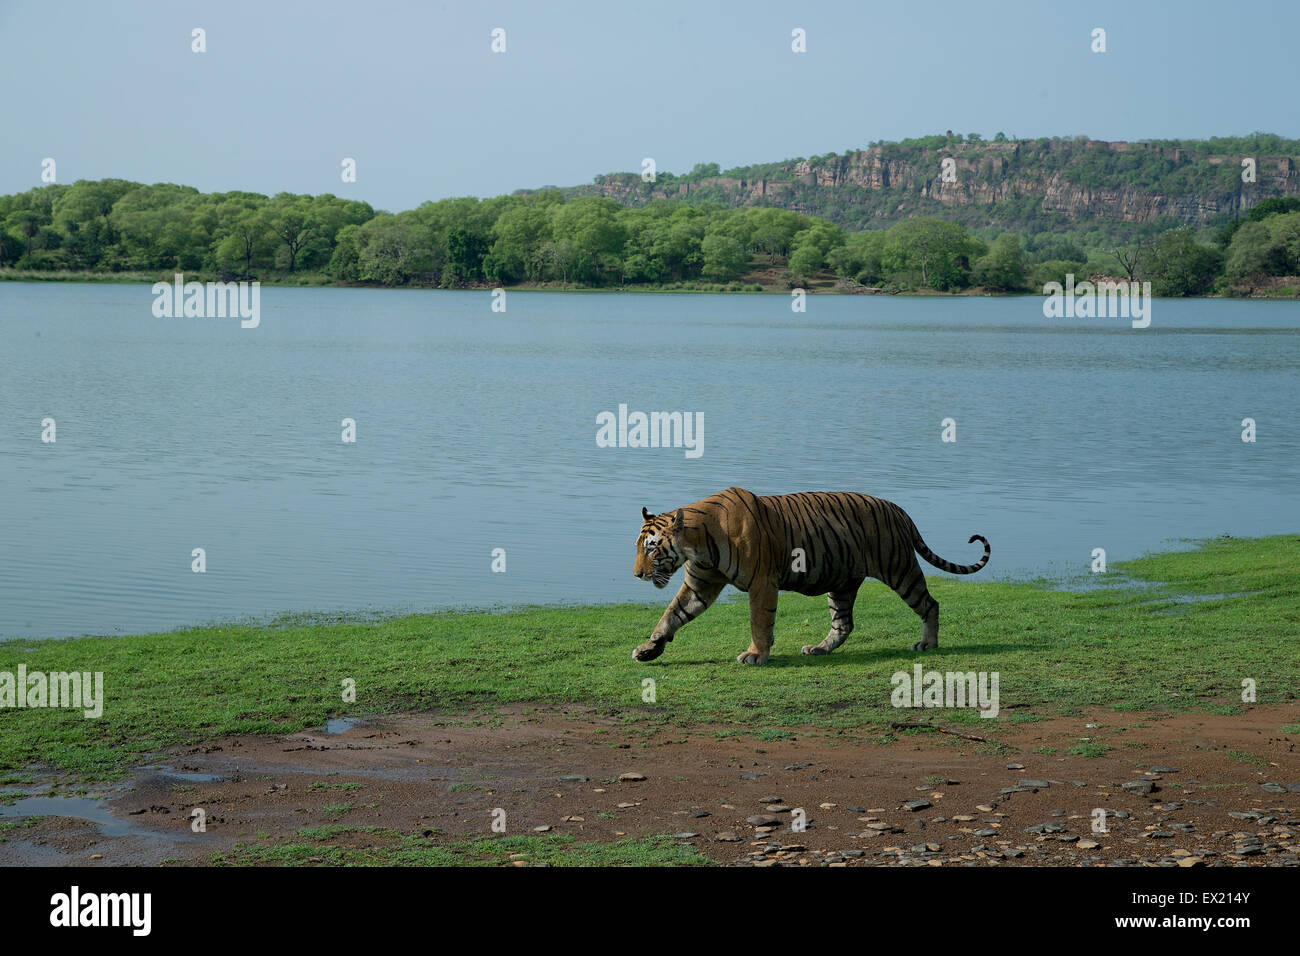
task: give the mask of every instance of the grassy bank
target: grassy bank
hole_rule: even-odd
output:
[[[513,858],[550,866],[665,866],[704,865],[712,862],[691,846],[667,837],[653,837],[609,843],[577,842],[568,835],[485,837],[442,843],[434,836],[417,836],[377,827],[332,826],[300,829],[301,842],[274,844],[265,842],[242,844],[228,854],[219,854],[213,859],[216,865],[262,865],[295,866],[318,864],[341,866],[507,866]],[[350,841],[359,845],[338,845]]]
[[[781,599],[774,656],[764,668],[743,667],[733,659],[749,643],[746,603],[718,604],[682,631],[660,659],[646,666],[631,661],[630,650],[650,633],[663,605],[531,609],[504,614],[470,613],[410,616],[378,622],[270,628],[216,627],[140,636],[0,643],[0,671],[103,671],[107,702],[99,720],[66,709],[0,709],[0,781],[34,767],[69,771],[87,778],[113,778],[162,748],[230,734],[283,734],[322,724],[327,717],[431,709],[463,710],[519,701],[585,703],[635,719],[696,723],[781,735],[781,728],[802,725],[886,728],[891,720],[933,718],[933,713],[891,708],[891,675],[921,662],[927,670],[1000,672],[1001,716],[982,720],[973,711],[939,711],[944,723],[978,723],[981,734],[996,734],[997,723],[1039,713],[1072,713],[1096,704],[1126,709],[1239,708],[1243,679],[1255,680],[1260,702],[1294,700],[1300,689],[1300,657],[1292,643],[1300,628],[1300,535],[1251,540],[1214,540],[1191,552],[1157,555],[1113,567],[1135,583],[1076,594],[1036,585],[932,578],[933,591],[942,605],[940,650],[917,656],[908,649],[920,635],[919,621],[898,598],[873,581],[864,586],[857,608],[857,629],[844,647],[828,657],[802,656],[798,647],[821,640],[830,625],[824,599],[787,594]],[[356,703],[343,703],[340,690],[347,679],[355,680]],[[655,679],[656,702],[644,703],[642,680]]]

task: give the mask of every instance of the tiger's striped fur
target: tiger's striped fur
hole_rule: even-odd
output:
[[[678,630],[709,607],[728,583],[750,594],[751,645],[737,659],[740,663],[762,664],[770,657],[779,590],[827,595],[833,623],[829,634],[820,644],[803,646],[803,654],[828,654],[841,645],[853,630],[853,608],[861,583],[870,576],[893,589],[923,620],[923,638],[912,646],[914,651],[937,647],[938,604],[930,594],[916,556],[951,574],[971,574],[987,565],[991,549],[985,537],[972,534],[968,543],[983,542],[984,554],[975,565],[958,565],[937,556],[924,542],[911,518],[895,503],[861,494],[817,492],[760,497],[734,486],[686,507],[655,515],[645,510],[633,573],[663,589],[678,568],[685,566],[684,582],[648,640],[632,652],[638,662],[656,659]],[[803,551],[802,569],[794,554],[797,548]]]

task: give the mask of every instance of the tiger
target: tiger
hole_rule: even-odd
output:
[[[853,609],[860,586],[870,576],[892,588],[923,620],[922,639],[912,645],[913,652],[938,648],[938,603],[930,594],[916,554],[943,571],[962,575],[975,573],[987,565],[992,548],[982,535],[972,535],[967,543],[983,542],[984,554],[975,565],[956,565],[932,553],[906,511],[890,501],[856,493],[808,492],[760,497],[735,486],[686,506],[654,515],[642,507],[643,522],[637,544],[634,575],[663,589],[677,569],[685,566],[684,581],[649,638],[633,650],[633,660],[646,663],[659,657],[678,630],[707,610],[728,583],[749,594],[751,645],[735,659],[745,665],[763,665],[771,655],[779,590],[811,595],[827,594],[832,621],[828,636],[818,644],[802,646],[802,654],[826,655],[842,645],[853,630]]]

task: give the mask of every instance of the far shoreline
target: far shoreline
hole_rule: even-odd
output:
[[[375,283],[338,282],[313,272],[293,278],[284,275],[251,279],[223,278],[214,274],[188,273],[186,281],[207,282],[257,281],[263,286],[275,288],[322,288],[449,292],[489,292],[499,288],[508,292],[527,292],[583,294],[779,295],[788,297],[795,289],[754,282],[713,283],[687,282],[672,285],[605,287],[528,283],[509,285],[475,283],[449,288],[434,284],[387,285]],[[837,287],[837,280],[821,279],[802,290],[809,295],[816,295],[961,299],[966,298],[1044,298],[1047,294],[1030,290],[999,292],[973,287],[954,292],[931,290],[895,290]],[[0,282],[68,284],[152,285],[158,282],[173,283],[175,273],[160,275],[136,273],[59,272],[46,274],[0,268]],[[1232,301],[1300,301],[1300,289],[1279,289],[1273,294],[1227,295],[1212,293],[1203,295],[1165,296],[1150,293],[1148,297],[1164,300],[1186,299],[1195,300],[1220,299]]]

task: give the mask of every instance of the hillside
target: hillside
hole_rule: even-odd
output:
[[[1066,282],[1069,275],[1118,275],[1150,282],[1156,295],[1300,295],[1300,143],[1261,133],[1247,139],[1127,144],[1086,140],[980,141],[975,135],[872,144],[868,149],[721,171],[716,164],[699,164],[686,176],[662,173],[651,183],[632,173],[600,176],[589,186],[523,192],[500,197],[444,199],[392,214],[333,194],[202,193],[191,186],[112,179],[46,185],[0,198],[0,279],[161,278],[170,281],[176,272],[267,281],[398,286],[533,286],[755,290],[799,288],[897,292],[1023,292]],[[1242,156],[1255,160],[1255,181],[1242,180]]]
[[[1179,225],[1202,227],[1224,224],[1267,197],[1300,196],[1300,142],[1269,134],[1195,141],[1106,142],[1084,137],[989,141],[947,134],[893,143],[876,143],[865,149],[719,171],[716,164],[701,164],[684,177],[660,171],[654,182],[643,182],[639,173],[615,173],[596,177],[594,183],[562,190],[566,197],[606,196],[632,207],[660,198],[699,203],[714,201],[732,207],[778,207],[824,218],[850,231],[884,227],[909,217],[934,216],[978,230],[993,229],[1039,233],[1097,229],[1115,237],[1149,234]],[[1242,157],[1255,158],[1256,183],[1242,182]],[[952,181],[944,181],[941,171],[944,159],[952,159]]]

